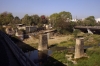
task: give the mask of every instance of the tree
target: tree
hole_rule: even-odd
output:
[[[22,23],[21,22],[20,18],[17,16],[16,16],[13,21],[13,23],[18,24]]]
[[[32,17],[34,25],[37,25],[39,22],[40,17],[37,15],[33,15],[30,17]]]
[[[86,26],[94,26],[96,24],[95,17],[94,16],[90,16],[86,18],[85,18],[84,22]]]
[[[50,15],[50,21],[53,27],[55,27],[57,21],[58,22],[60,19],[61,21],[61,18],[59,14],[57,13],[53,13],[55,14]]]
[[[0,21],[2,25],[6,25],[12,23],[12,22],[14,18],[12,14],[13,13],[4,12],[0,14]]]
[[[63,11],[59,13],[55,13],[51,15],[50,16],[50,21],[54,24],[56,23],[54,22],[58,22],[56,21],[61,19],[65,22],[69,22],[72,18],[72,16],[70,12]]]
[[[64,21],[66,22],[67,20],[67,22],[72,19],[72,16],[70,12],[62,11],[64,12],[60,12],[59,14]]]
[[[40,15],[40,22],[42,22],[42,24],[48,24],[48,21],[46,17],[44,16],[46,15],[42,15],[41,17]]]
[[[48,19],[44,16],[46,15],[44,15],[40,16],[40,17],[38,25],[39,27],[43,27],[44,24],[48,24]]]
[[[66,33],[68,31],[72,31],[72,28],[73,24],[69,22],[72,18],[72,16],[70,12],[66,12],[64,11],[59,13],[55,13],[51,15],[50,16],[50,21],[54,28],[57,29],[58,32],[62,34]]]
[[[30,25],[34,22],[33,21],[32,17],[27,14],[22,18],[22,24],[29,25]]]

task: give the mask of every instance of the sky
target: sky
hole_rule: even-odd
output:
[[[76,18],[77,15],[77,18],[82,19],[80,18],[85,18],[89,16],[95,16],[95,18],[99,18],[100,16],[100,0],[0,0],[0,13],[6,12],[4,11],[10,12],[15,16],[17,16],[21,18],[24,17],[25,14],[33,15],[34,14],[38,14],[40,17],[40,15],[44,15],[49,16],[54,13],[58,13],[62,11],[66,11],[71,13],[73,18]]]

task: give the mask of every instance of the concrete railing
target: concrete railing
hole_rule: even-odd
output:
[[[3,37],[6,42],[8,46],[11,50],[15,56],[16,57],[16,61],[17,59],[21,65],[24,66],[37,66],[34,62],[27,57],[24,53],[12,40],[4,33],[0,31],[1,36]]]

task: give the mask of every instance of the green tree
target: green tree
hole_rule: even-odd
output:
[[[12,14],[13,13],[4,12],[0,14],[0,24],[5,25],[12,23],[12,22],[14,18]]]
[[[33,21],[32,17],[27,14],[22,18],[22,24],[29,25],[30,25],[34,22]]]
[[[64,21],[66,22],[67,20],[67,22],[72,19],[72,16],[70,12],[63,11],[59,13],[59,14]]]
[[[57,22],[61,20],[61,18],[59,14],[57,13],[53,13],[55,14],[50,15],[50,21],[53,27],[55,27],[56,23]]]
[[[13,21],[13,23],[18,24],[22,23],[21,22],[20,18],[17,16],[16,16]]]
[[[80,26],[84,26],[84,22],[80,20],[77,20],[76,24],[74,21],[75,25]]]
[[[39,22],[40,17],[37,15],[33,15],[30,17],[32,17],[34,25],[37,25]]]
[[[84,23],[86,26],[92,26],[96,25],[95,17],[93,16],[88,16],[90,17],[85,18]]]
[[[72,31],[72,24],[73,26],[72,22],[69,21],[72,19],[72,16],[70,12],[66,12],[64,11],[59,13],[55,13],[51,15],[50,16],[50,21],[54,28],[57,29],[58,32],[62,34],[64,34],[68,31]]]

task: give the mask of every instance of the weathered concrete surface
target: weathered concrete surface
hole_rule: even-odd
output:
[[[48,48],[48,39],[47,34],[41,34],[39,38],[38,50],[47,50]]]
[[[82,38],[77,38],[76,41],[75,50],[75,54],[74,58],[80,58],[84,56],[84,38],[80,37]]]

